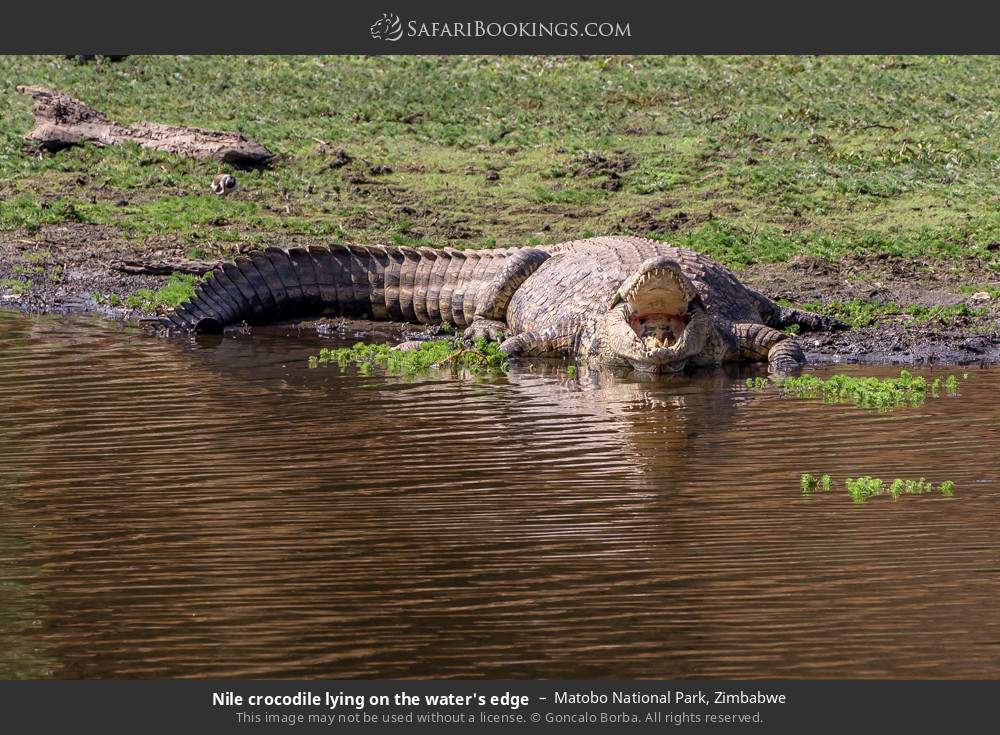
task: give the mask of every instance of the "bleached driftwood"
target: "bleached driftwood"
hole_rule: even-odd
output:
[[[19,86],[17,91],[30,95],[34,101],[33,113],[36,127],[24,137],[46,151],[55,151],[89,141],[100,146],[132,142],[143,147],[173,153],[192,158],[217,160],[240,168],[264,167],[274,156],[266,147],[242,134],[146,122],[131,126],[125,126],[110,120],[105,114],[70,96],[41,87]]]

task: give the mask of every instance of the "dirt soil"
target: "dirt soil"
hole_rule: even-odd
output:
[[[1000,299],[965,293],[958,288],[968,283],[997,285],[997,275],[973,258],[957,267],[899,258],[851,259],[834,262],[800,256],[787,263],[755,264],[738,275],[745,283],[773,298],[799,304],[859,300],[926,307],[968,305],[980,315],[958,315],[922,320],[905,315],[888,316],[875,325],[841,332],[801,334],[801,340],[811,362],[820,364],[842,362],[919,364],[940,363],[967,364],[1000,362]],[[184,245],[165,237],[142,246],[120,239],[113,228],[85,224],[49,225],[34,233],[18,232],[0,234],[0,280],[8,284],[0,290],[0,307],[30,313],[96,313],[115,320],[148,320],[157,316],[107,302],[101,295],[133,293],[140,288],[158,289],[166,280],[166,276],[140,275],[119,270],[122,261],[170,261],[184,258]],[[355,336],[375,334],[404,339],[422,328],[408,325],[327,319],[284,328],[317,330],[322,333]],[[327,244],[327,238],[285,237],[283,245]],[[10,289],[11,281],[31,281],[31,289]]]
[[[874,325],[844,331],[806,333],[799,335],[810,362],[821,363],[840,362],[917,364],[939,363],[986,364],[1000,362],[1000,299],[990,298],[985,292],[963,293],[959,287],[969,282],[996,285],[997,276],[976,259],[970,258],[957,267],[902,258],[855,258],[834,262],[801,256],[787,263],[753,265],[740,275],[744,282],[770,297],[799,304],[857,300],[920,307],[955,307],[964,304],[982,316],[958,315],[922,320],[906,315],[887,316]]]

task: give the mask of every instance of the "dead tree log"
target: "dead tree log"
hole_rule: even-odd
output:
[[[170,275],[176,272],[197,275],[202,275],[212,270],[218,266],[220,262],[210,262],[190,260],[164,261],[153,262],[128,260],[112,263],[112,269],[129,274],[154,275]]]
[[[25,135],[26,139],[46,151],[56,151],[75,145],[88,142],[101,146],[132,142],[140,146],[202,160],[216,160],[241,168],[265,167],[274,155],[261,144],[241,134],[145,122],[132,126],[125,126],[112,121],[103,113],[78,100],[61,93],[41,87],[19,86],[18,91],[30,95],[34,101],[33,113],[36,127]]]

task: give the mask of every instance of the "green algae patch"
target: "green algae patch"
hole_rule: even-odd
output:
[[[508,356],[500,350],[499,343],[480,339],[467,343],[457,338],[422,341],[410,349],[397,349],[389,345],[358,343],[348,348],[322,348],[319,355],[308,357],[309,368],[315,368],[335,363],[343,369],[352,364],[363,374],[371,373],[374,368],[380,368],[388,374],[409,376],[437,369],[466,370],[475,375],[504,374],[508,367]]]
[[[845,488],[854,503],[862,504],[873,498],[888,495],[894,502],[902,495],[921,495],[934,493],[935,489],[934,484],[922,477],[916,480],[895,478],[891,483],[872,476],[865,475],[857,478],[847,477],[844,481]],[[813,474],[803,473],[799,479],[803,497],[812,497],[820,488],[824,492],[830,492],[835,484],[829,474],[817,479]],[[941,482],[936,488],[941,496],[949,498],[954,496],[955,485],[953,481],[947,480]]]
[[[884,378],[836,375],[826,379],[811,375],[781,378],[776,381],[786,395],[796,398],[822,398],[824,402],[833,404],[852,403],[856,406],[884,411],[899,407],[921,405],[928,396],[938,397],[943,383],[939,378],[931,381],[902,369],[898,377]],[[949,395],[958,395],[958,378],[949,375],[943,386]]]

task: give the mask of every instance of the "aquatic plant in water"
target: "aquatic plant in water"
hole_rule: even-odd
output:
[[[855,503],[861,503],[870,498],[885,493],[885,484],[881,479],[868,476],[864,476],[859,478],[845,478],[845,485],[848,492]]]
[[[887,494],[895,501],[901,494],[920,495],[933,492],[934,488],[933,484],[922,477],[917,480],[905,480],[897,478],[887,487],[881,479],[865,476],[858,478],[846,478],[845,483],[850,494],[855,503],[863,503],[869,499],[880,495]],[[954,483],[950,481],[944,481],[939,488],[942,495],[949,497],[953,495]]]
[[[922,477],[916,480],[896,478],[888,484],[880,478],[865,475],[857,478],[845,478],[845,486],[854,503],[861,504],[874,497],[889,495],[894,501],[901,495],[920,495],[933,492],[934,488],[933,484]],[[824,492],[829,492],[834,484],[830,475],[824,475],[818,480],[812,474],[804,473],[800,479],[802,494],[807,497],[812,496],[820,486]],[[940,483],[938,490],[942,496],[951,498],[954,494],[954,481],[947,480]]]
[[[818,485],[818,480],[812,474],[806,473],[801,475],[800,483],[802,490],[802,494],[806,496],[811,495],[816,489]]]
[[[821,398],[828,403],[853,403],[860,407],[887,410],[895,407],[921,405],[929,393],[936,398],[941,386],[939,378],[930,383],[923,377],[915,376],[903,369],[896,378],[856,377],[845,375],[835,375],[825,379],[812,375],[793,377],[777,378],[776,382],[787,395],[798,398]],[[949,396],[958,393],[958,379],[953,375],[948,377],[944,384]]]
[[[825,492],[829,492],[832,488],[833,483],[830,475],[826,474],[817,479],[815,476],[809,473],[801,474],[800,483],[803,495],[809,497],[819,489]]]
[[[422,341],[414,349],[398,350],[386,344],[357,343],[349,348],[322,348],[318,356],[309,356],[308,361],[309,367],[314,368],[331,363],[338,364],[342,369],[350,364],[356,366],[361,373],[369,375],[374,367],[380,367],[390,374],[411,375],[437,368],[464,368],[475,374],[500,374],[505,372],[508,366],[508,356],[499,349],[499,343],[478,338],[471,345],[457,338]]]

